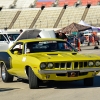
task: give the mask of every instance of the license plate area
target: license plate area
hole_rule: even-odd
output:
[[[68,72],[67,75],[69,77],[75,77],[79,76],[79,71],[75,72],[77,71],[73,72]]]

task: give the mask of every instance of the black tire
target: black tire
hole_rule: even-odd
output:
[[[2,64],[1,67],[1,75],[2,81],[6,83],[9,82],[13,82],[13,80],[14,76],[9,74],[7,71],[5,64]]]
[[[39,82],[38,84],[39,80],[30,67],[29,68],[28,72],[29,70],[28,74],[29,72],[29,88],[32,89],[37,89],[39,86]]]
[[[84,79],[84,86],[93,86],[94,80],[94,78],[88,78]]]

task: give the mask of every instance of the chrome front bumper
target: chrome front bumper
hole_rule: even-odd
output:
[[[62,73],[75,72],[93,72],[100,71],[100,68],[88,68],[86,69],[71,70],[39,70],[38,72],[41,74],[57,74]]]

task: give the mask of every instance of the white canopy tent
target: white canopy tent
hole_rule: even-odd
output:
[[[92,29],[92,31],[94,31],[98,32],[98,28],[90,25],[86,23],[85,23],[82,19],[78,24],[91,27]]]

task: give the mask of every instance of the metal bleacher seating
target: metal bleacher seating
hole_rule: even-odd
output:
[[[79,8],[75,7],[70,7],[66,8],[66,9],[58,25],[58,28],[64,27],[74,22],[77,23],[81,20],[83,14],[85,9],[85,7],[77,7]]]
[[[29,8],[32,3],[34,3],[35,0],[17,0],[15,8]]]
[[[82,6],[86,6],[87,4],[91,4],[92,6],[96,6],[97,5],[99,0],[81,0],[81,4]]]
[[[76,0],[59,0],[58,2],[58,6],[62,6],[61,7],[67,4],[69,6],[74,6],[74,4],[78,1]]]
[[[99,0],[92,0],[92,3],[90,3],[94,6],[96,6],[97,5]]]
[[[53,28],[54,25],[62,9],[63,8],[57,8],[59,7],[55,8],[50,8],[52,9],[48,8],[45,8],[42,12],[37,21],[38,22],[36,22],[34,27],[41,28]]]
[[[85,22],[89,24],[94,26],[98,26],[99,25],[100,27],[99,23],[100,25],[100,13],[97,12],[100,12],[100,7],[96,6],[98,7],[94,6],[96,7],[91,7],[89,10],[85,19]]]
[[[3,9],[5,10],[0,11],[0,28],[3,29],[5,28],[3,27],[9,27],[9,26],[12,21],[18,10],[14,9],[16,10],[7,9]]]
[[[14,2],[14,0],[0,0],[0,7],[7,8],[9,8],[11,4],[15,3]]]
[[[29,26],[30,26],[32,22],[39,10],[40,9],[33,8],[35,9],[30,9],[32,8],[28,9],[25,9],[21,10],[21,12],[14,24],[12,28],[17,28],[15,29],[20,28],[29,28]]]
[[[55,0],[37,0],[36,5],[36,7],[42,7],[40,6],[50,7],[54,4]]]
[[[66,26],[74,22],[77,23],[79,23],[82,18],[83,18],[85,22],[92,25],[96,26],[100,26],[99,24],[100,22],[99,16],[100,16],[98,12],[100,11],[100,7],[98,6],[96,6],[98,2],[98,0],[0,0],[0,7],[4,7],[3,8],[0,12],[0,27],[2,30],[5,26],[6,27],[13,29],[18,29],[35,28],[33,27],[40,28],[61,28]],[[91,3],[92,6],[86,11],[86,9],[87,3]],[[79,1],[81,2],[81,6],[76,7],[75,4],[75,3]],[[9,9],[9,8],[11,4],[13,4],[16,6],[12,9]],[[35,6],[32,8],[30,8],[31,3],[32,4]],[[52,5],[56,3],[58,5],[55,7]],[[45,8],[43,9],[41,9],[41,6],[45,6]],[[65,9],[64,6],[66,3],[67,7]],[[83,17],[83,15],[87,15],[85,16]],[[26,8],[28,9],[25,9]]]

